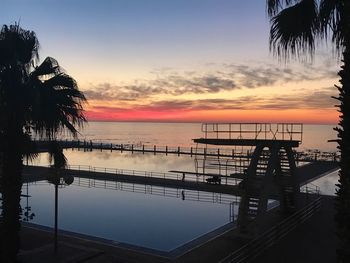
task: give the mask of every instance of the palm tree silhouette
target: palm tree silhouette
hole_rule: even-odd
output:
[[[347,262],[350,257],[350,144],[350,46],[350,0],[267,0],[267,8],[268,14],[271,18],[270,41],[270,47],[277,56],[287,60],[291,58],[299,58],[304,55],[314,55],[317,40],[331,41],[343,63],[338,74],[340,77],[340,86],[335,85],[339,92],[339,96],[336,99],[340,101],[339,110],[340,114],[339,127],[334,129],[338,132],[338,148],[341,154],[339,180],[336,201],[336,214],[337,234],[340,240],[337,252],[338,262]]]
[[[58,134],[67,131],[74,136],[78,135],[76,126],[81,126],[86,121],[83,110],[83,104],[86,100],[84,96],[78,89],[76,81],[64,72],[55,59],[48,57],[38,66],[39,58],[38,52],[39,48],[39,42],[34,32],[22,29],[17,23],[9,26],[5,25],[1,28],[0,35],[0,169],[0,183],[2,191],[3,205],[1,228],[1,262],[14,262],[19,248],[19,237],[20,223],[19,219],[20,209],[20,198],[22,183],[22,166],[23,156],[28,152],[27,139],[29,135],[33,135],[54,140]]]

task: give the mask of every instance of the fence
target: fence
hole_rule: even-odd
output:
[[[237,196],[219,193],[198,191],[192,190],[187,190],[176,188],[177,189],[159,186],[138,184],[132,183],[118,182],[103,180],[98,180],[87,178],[78,178],[73,182],[73,185],[90,188],[98,188],[121,191],[139,193],[168,197],[175,198],[180,198],[183,200],[203,202],[210,203],[231,204],[232,203],[239,204],[241,198]]]

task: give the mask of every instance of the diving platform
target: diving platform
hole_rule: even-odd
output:
[[[203,138],[192,139],[195,143],[212,145],[233,146],[251,146],[264,145],[269,146],[278,144],[281,145],[285,145],[291,147],[297,147],[302,143],[303,128],[303,124],[297,123],[205,123],[201,125],[201,130],[204,136]]]
[[[192,139],[197,144],[212,145],[242,147],[251,148],[249,152],[250,157],[248,161],[239,159],[235,162],[231,160],[224,160],[221,158],[211,158],[205,157],[201,159],[196,157],[196,172],[206,173],[208,170],[215,171],[220,174],[224,173],[231,175],[237,173],[242,181],[238,184],[241,191],[241,199],[239,210],[238,225],[243,236],[255,236],[262,220],[267,211],[268,201],[271,195],[275,194],[280,204],[281,212],[288,214],[295,212],[297,208],[297,196],[300,191],[300,182],[297,175],[298,173],[293,148],[299,147],[302,141],[303,131],[303,124],[297,123],[203,123],[201,129],[203,134],[202,138]],[[214,176],[211,180],[215,180]]]
[[[211,145],[230,146],[253,146],[262,145],[271,146],[276,144],[285,145],[291,147],[299,147],[300,143],[300,141],[290,140],[275,140],[253,139],[226,139],[204,138],[199,138],[197,139],[192,139],[195,143]]]

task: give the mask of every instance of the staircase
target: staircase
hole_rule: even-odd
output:
[[[285,149],[281,148],[279,152],[280,168],[279,177],[278,179],[280,183],[280,197],[281,197],[280,201],[283,206],[286,213],[290,213],[295,211],[296,207],[295,198],[295,189],[294,189],[292,173],[287,153]]]
[[[266,211],[267,196],[265,192],[264,184],[264,180],[267,172],[268,165],[270,157],[270,150],[262,150],[257,160],[256,169],[251,169],[250,172],[243,181],[241,186],[245,191],[242,197],[240,205],[239,212],[238,224],[240,228],[240,234],[247,237],[251,237],[255,235],[256,227],[256,221],[257,217]]]

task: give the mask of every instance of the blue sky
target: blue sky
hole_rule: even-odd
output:
[[[266,16],[264,1],[258,0],[253,1],[191,0],[163,1],[158,0],[144,1],[140,0],[108,1],[56,1],[52,0],[30,1],[4,0],[0,13],[0,21],[7,24],[20,20],[21,25],[36,32],[41,43],[43,56],[50,54],[60,60],[71,63],[72,56],[79,57],[82,61],[93,60],[95,64],[111,64],[111,60],[115,60],[119,63],[128,66],[137,64],[137,67],[164,67],[186,63],[205,63],[243,59],[251,57],[266,57],[268,53],[268,20]]]

